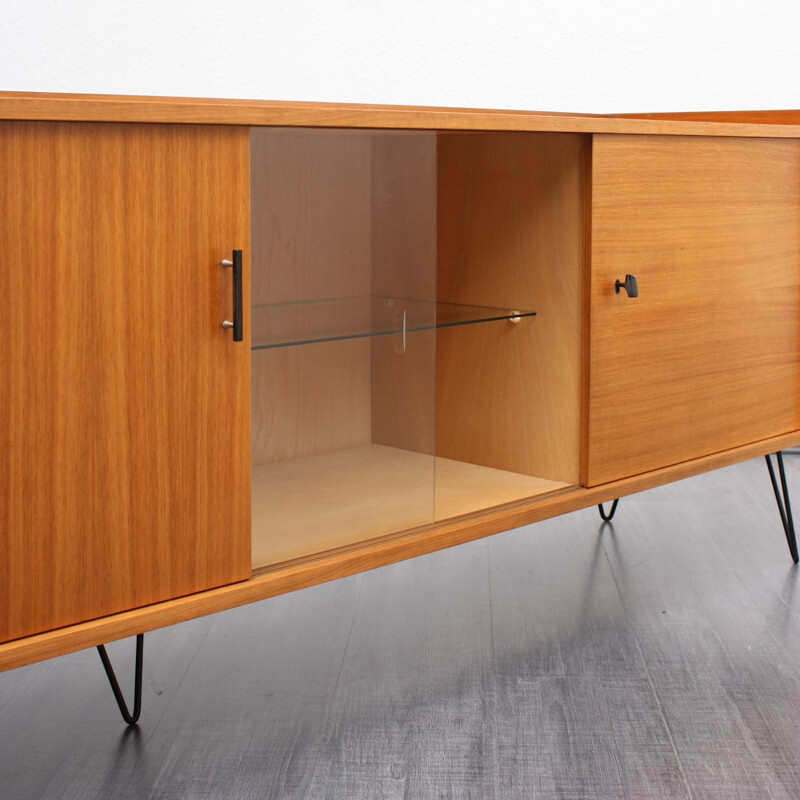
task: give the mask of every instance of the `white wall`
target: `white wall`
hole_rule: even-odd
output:
[[[505,0],[147,0],[0,0],[0,89],[13,90],[342,101],[602,112],[695,109],[800,107],[800,0]]]

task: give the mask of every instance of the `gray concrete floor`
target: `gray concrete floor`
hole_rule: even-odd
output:
[[[95,650],[85,651],[0,675],[0,799],[41,798],[493,798],[725,798],[800,798],[800,597],[763,459],[623,499],[612,525],[602,525],[594,508],[315,588],[146,635],[144,708],[139,728],[124,728]],[[132,680],[133,641],[108,647],[126,693]],[[793,496],[800,510],[800,456],[788,456],[787,464]]]

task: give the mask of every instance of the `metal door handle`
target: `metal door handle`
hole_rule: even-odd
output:
[[[239,342],[243,341],[243,314],[242,291],[243,268],[242,267],[242,250],[232,250],[232,260],[227,259],[223,259],[221,263],[223,268],[232,268],[233,286],[233,321],[225,320],[221,323],[224,329],[233,329],[233,342]]]
[[[638,297],[638,287],[636,275],[626,274],[624,282],[617,279],[615,285],[615,290],[616,294],[620,294],[620,289],[624,288],[629,298],[634,298]]]

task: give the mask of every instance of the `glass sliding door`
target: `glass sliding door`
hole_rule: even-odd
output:
[[[252,129],[251,136],[252,261],[253,565],[258,568],[348,546],[398,531],[429,524],[434,520],[434,437],[436,317],[436,134],[347,130]]]

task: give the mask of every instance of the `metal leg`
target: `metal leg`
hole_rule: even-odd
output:
[[[778,508],[792,559],[794,563],[798,564],[798,552],[793,519],[783,460],[782,452],[778,451],[775,455],[778,465],[780,477],[780,492],[770,455],[765,456],[770,477]]]
[[[612,520],[614,516],[619,502],[619,497],[613,501],[610,511],[606,514],[603,504],[598,504],[598,508],[600,515],[603,520],[607,522]]]
[[[136,652],[134,694],[134,702],[133,713],[129,712],[104,645],[97,645],[98,651],[120,711],[125,722],[129,725],[135,725],[139,718],[141,710],[142,696],[143,650],[144,633],[136,636]]]

